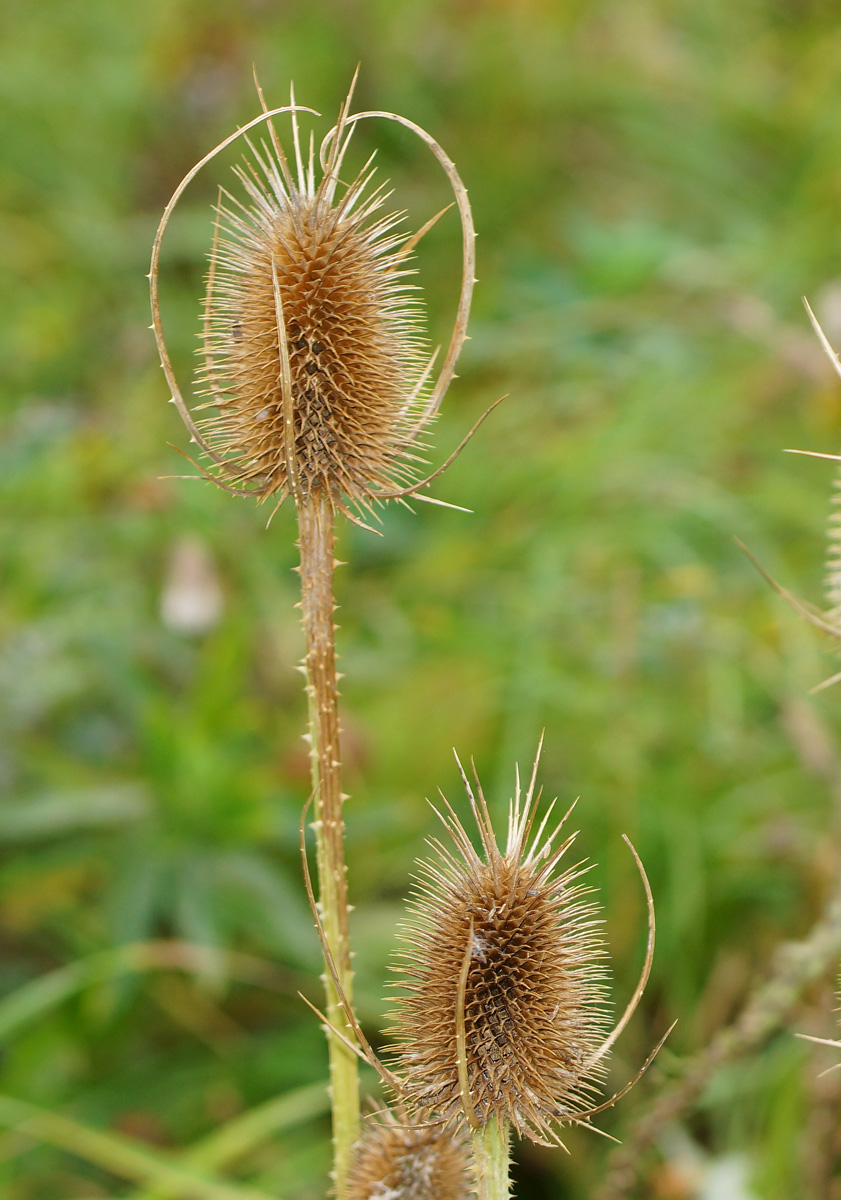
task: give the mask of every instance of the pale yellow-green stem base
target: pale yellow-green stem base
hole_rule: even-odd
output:
[[[349,938],[339,735],[333,589],[334,555],[333,512],[327,500],[317,496],[303,500],[298,508],[302,616],[306,642],[305,662],[309,713],[309,732],[314,798],[318,878],[318,907],[326,940],[346,999],[352,1003],[352,976]],[[334,1184],[339,1200],[345,1193],[353,1146],[359,1136],[360,1116],[357,1058],[337,1036],[328,1033],[334,1149]],[[328,969],[325,979],[327,1021],[353,1042],[354,1038]]]
[[[492,1118],[487,1124],[471,1132],[476,1182],[476,1193],[478,1200],[508,1200],[510,1193],[509,1173],[510,1153],[510,1132],[508,1122],[501,1122]]]

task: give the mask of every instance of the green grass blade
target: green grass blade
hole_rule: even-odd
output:
[[[253,1108],[228,1122],[219,1130],[196,1143],[177,1160],[186,1168],[199,1171],[208,1171],[224,1168],[270,1137],[324,1114],[329,1110],[329,1098],[325,1084],[320,1083],[294,1089]],[[125,1200],[168,1200],[176,1195],[168,1184],[132,1193]]]
[[[214,1169],[227,1165],[249,1151],[260,1142],[277,1133],[294,1127],[329,1111],[329,1099],[325,1083],[319,1083],[294,1089],[252,1109],[230,1121],[219,1130],[193,1146],[184,1156],[184,1163],[195,1169]]]
[[[127,945],[100,952],[31,980],[0,1000],[0,1044],[8,1040],[29,1023],[84,989],[128,973],[162,970],[179,970],[200,973],[218,965],[220,957],[227,975],[243,982],[281,992],[295,991],[304,979],[263,959],[244,954],[225,952],[183,941],[161,941]]]
[[[167,1195],[185,1200],[272,1200],[266,1193],[254,1189],[218,1182],[204,1177],[180,1165],[167,1161],[164,1157],[121,1136],[92,1129],[70,1118],[44,1110],[28,1103],[0,1095],[0,1124],[42,1142],[64,1150],[120,1177],[147,1186],[161,1186],[167,1188]]]

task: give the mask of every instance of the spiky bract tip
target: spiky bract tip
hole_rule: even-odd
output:
[[[421,1110],[477,1127],[493,1119],[511,1123],[519,1134],[541,1141],[558,1141],[557,1127],[585,1116],[604,1071],[604,1055],[598,1052],[605,1039],[605,953],[591,889],[581,882],[582,864],[558,872],[558,866],[574,835],[557,847],[554,841],[564,821],[547,837],[548,812],[532,839],[536,805],[533,776],[523,801],[519,785],[510,809],[506,850],[499,849],[480,784],[475,791],[466,782],[484,853],[478,854],[449,804],[442,818],[455,844],[455,852],[434,841],[439,861],[421,863],[422,876],[403,935],[398,1000],[392,1029],[406,1092]]]
[[[385,1110],[366,1122],[362,1136],[356,1145],[345,1200],[467,1200],[472,1193],[468,1151],[464,1139],[456,1132],[438,1125],[413,1125],[406,1123],[404,1112]]]

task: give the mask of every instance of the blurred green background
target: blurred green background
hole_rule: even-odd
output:
[[[386,965],[413,861],[435,824],[424,799],[439,787],[460,803],[452,749],[474,758],[498,813],[546,727],[542,782],[566,803],[578,795],[579,851],[596,861],[620,1011],[638,973],[645,933],[640,888],[620,834],[633,837],[652,877],[660,927],[653,979],[642,1009],[617,1049],[611,1082],[621,1086],[671,1020],[680,1019],[660,1067],[705,1045],[767,971],[779,941],[806,935],[839,871],[838,692],[807,695],[838,663],[758,577],[732,543],[735,534],[791,589],[819,602],[832,464],[781,454],[788,445],[834,452],[841,423],[841,390],[809,329],[799,298],[807,293],[836,345],[841,342],[841,15],[820,0],[569,0],[238,0],[6,1],[0,14],[0,358],[2,378],[0,614],[0,1194],[9,1200],[323,1198],[329,1165],[323,1038],[296,992],[319,995],[317,946],[303,899],[295,842],[307,781],[292,513],[282,509],[267,532],[264,511],[179,475],[186,438],[166,392],[148,325],[147,264],[157,219],[181,175],[256,109],[252,63],[272,104],[285,103],[290,81],[329,126],[359,61],[358,107],[396,110],[428,128],[458,164],[475,206],[480,274],[469,345],[433,437],[436,466],[490,401],[510,395],[435,491],[474,512],[387,510],[381,538],[342,527],[339,576],[350,871],[360,1008],[373,1033],[381,1025]],[[738,1200],[838,1196],[839,1075],[816,1079],[830,1059],[785,1031],[747,1063],[721,1074],[693,1116],[665,1135],[645,1195]],[[163,311],[183,380],[191,373],[215,188],[234,179],[222,161],[196,180],[168,237]],[[358,161],[372,148],[416,225],[446,202],[440,168],[405,131],[371,122],[356,137]],[[520,1196],[585,1198],[602,1176],[608,1142],[571,1130],[569,1155],[522,1147]],[[459,229],[452,213],[425,240],[419,256],[433,339],[445,338],[458,284]],[[809,993],[793,1029],[832,1036],[830,978]],[[655,1073],[599,1124],[618,1137],[658,1082]]]

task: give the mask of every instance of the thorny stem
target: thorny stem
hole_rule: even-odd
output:
[[[510,1196],[509,1171],[510,1151],[510,1132],[508,1122],[491,1118],[486,1124],[472,1131],[471,1136],[476,1184],[476,1194],[479,1200],[507,1200]]]
[[[335,565],[333,511],[323,492],[302,499],[298,508],[302,618],[306,642],[305,667],[309,714],[309,739],[314,796],[318,883],[318,906],[327,942],[347,1001],[352,1001],[352,976],[348,923],[348,909],[343,820],[335,642],[333,579]],[[359,1135],[360,1124],[357,1057],[328,1030],[334,1150],[334,1181],[338,1197],[344,1195],[352,1148]],[[328,1023],[353,1038],[329,971],[324,974]]]

